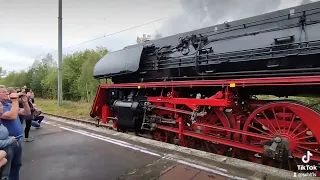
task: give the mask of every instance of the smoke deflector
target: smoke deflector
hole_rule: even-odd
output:
[[[93,72],[93,76],[96,78],[107,77],[111,77],[117,75],[127,74],[136,72],[139,68],[140,60],[143,48],[143,44],[140,45],[127,47],[121,50],[106,54],[106,55],[97,62],[94,68]]]

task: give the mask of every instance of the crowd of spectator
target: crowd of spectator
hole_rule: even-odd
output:
[[[26,142],[30,142],[34,141],[34,138],[29,136],[30,129],[32,126],[36,128],[40,128],[40,124],[44,117],[45,116],[41,116],[41,109],[37,109],[34,99],[34,94],[31,90],[26,87],[18,88],[7,88],[3,85],[0,85],[0,169],[1,175],[0,180],[19,180],[19,172],[22,165],[22,139]],[[22,129],[25,124],[25,130]]]

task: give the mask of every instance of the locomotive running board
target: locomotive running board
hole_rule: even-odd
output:
[[[275,179],[279,180],[284,179],[294,179],[294,172],[263,165],[250,162],[234,158],[224,156],[184,147],[144,138],[130,134],[122,133],[105,128],[103,126],[97,127],[92,125],[92,122],[83,120],[76,121],[75,119],[71,120],[50,114],[51,115],[46,115],[46,119],[52,122],[55,122],[66,127],[77,129],[86,129],[87,131],[99,134],[98,136],[108,137],[116,142],[121,141],[131,144],[135,148],[150,151],[149,155],[153,153],[157,155],[160,154],[162,158],[175,160],[179,163],[201,168],[205,171],[216,171],[225,175],[229,175],[231,179],[239,179],[262,180],[269,179],[267,180]],[[315,177],[304,177],[304,179],[318,179]],[[91,123],[91,127],[87,125]]]

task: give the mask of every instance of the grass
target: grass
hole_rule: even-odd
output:
[[[320,98],[318,97],[300,97],[290,96],[286,98],[282,97],[280,98],[273,96],[258,96],[257,95],[258,99],[265,100],[296,100],[302,102],[319,111],[320,111]]]
[[[57,105],[57,100],[46,99],[36,98],[35,103],[38,108],[41,108],[44,113],[49,113],[64,116],[82,119],[90,119],[89,113],[90,113],[92,105],[92,103],[90,103],[83,101],[73,102],[75,101],[63,101],[62,107]]]

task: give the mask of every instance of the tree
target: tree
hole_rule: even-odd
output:
[[[27,81],[26,76],[26,72],[22,71],[21,72],[17,72],[11,71],[13,72],[9,72],[6,77],[1,79],[1,84],[3,84],[7,86],[8,87],[21,87],[25,85],[26,85]]]
[[[146,35],[148,34],[143,34],[142,37],[140,37],[138,36],[136,41],[139,45],[139,43],[143,43],[149,40],[150,40],[151,36],[150,34]]]
[[[53,70],[51,69],[56,69],[56,63],[53,59],[51,54],[47,54],[46,57],[45,57],[40,60],[35,60],[31,67],[31,68],[28,73],[26,73],[29,82],[27,83],[32,90],[33,90],[35,94],[41,97],[47,97],[45,96],[49,93],[44,89],[44,84],[45,84],[44,80],[45,80],[47,75]]]
[[[58,78],[58,73],[57,69],[50,69],[48,74],[47,74],[42,82],[43,89],[46,93],[45,97],[48,98],[52,99],[56,99],[57,97],[58,81],[57,76]]]
[[[4,71],[2,67],[0,67],[0,78],[4,77],[7,73],[5,70]]]
[[[93,69],[96,63],[105,55],[110,51],[103,47],[98,47],[94,50],[87,50],[64,56],[63,63],[63,96],[65,100],[78,100],[83,99],[87,101],[92,101],[95,95],[97,88],[100,83],[101,82],[93,78]],[[57,62],[53,59],[51,54],[47,54],[44,58],[35,60],[33,64],[29,67],[27,71],[13,72],[6,73],[6,77],[0,77],[0,84],[3,84],[9,87],[21,87],[25,85],[33,90],[37,97],[56,99],[57,97],[57,79],[58,75],[57,66]],[[0,67],[0,73],[4,71]]]
[[[81,94],[82,99],[87,100],[85,101],[90,102],[94,98],[97,88],[99,84],[99,81],[93,78],[92,73],[93,75],[93,71],[95,64],[108,52],[104,50],[106,49],[99,50],[97,52],[91,51],[87,51],[86,58],[85,62],[82,64],[81,71],[79,78],[77,80],[78,90]]]

